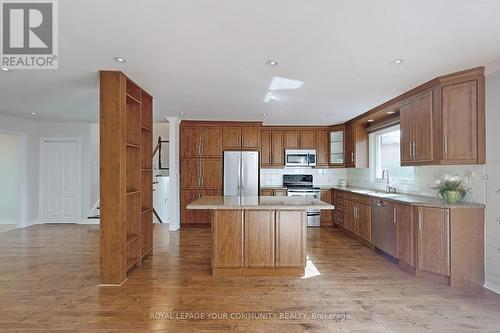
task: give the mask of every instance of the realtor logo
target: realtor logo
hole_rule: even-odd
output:
[[[1,17],[2,21],[1,28],[1,35],[2,39],[1,44],[1,66],[11,69],[57,69],[58,64],[57,47],[57,34],[58,30],[57,11],[57,0],[32,0],[28,2],[17,0],[1,0]]]

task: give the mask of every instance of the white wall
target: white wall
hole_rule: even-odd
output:
[[[500,294],[500,192],[496,192],[500,189],[500,148],[499,150],[500,134],[499,130],[500,124],[500,70],[487,76],[486,83],[486,107],[487,153],[487,170],[488,176],[486,200],[487,205],[486,230],[486,287],[491,289]]]
[[[26,186],[24,196],[26,208],[25,220],[20,226],[35,224],[39,222],[38,210],[39,170],[39,144],[40,138],[46,137],[57,138],[67,137],[72,138],[80,138],[82,145],[82,163],[81,167],[82,173],[82,199],[81,210],[82,221],[86,223],[86,218],[94,202],[91,202],[91,188],[98,187],[98,183],[91,185],[92,181],[91,174],[97,172],[92,170],[90,147],[90,124],[86,123],[48,122],[42,122],[20,119],[8,116],[0,115],[0,131],[14,132],[25,136],[26,148],[24,156],[20,156],[26,160],[25,180]]]
[[[20,140],[17,135],[9,134],[0,132],[0,217],[0,224],[18,224],[20,217],[20,199],[21,195],[20,190],[20,181],[19,177],[20,163]]]

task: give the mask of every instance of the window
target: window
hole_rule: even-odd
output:
[[[372,174],[375,179],[381,180],[384,168],[388,170],[391,178],[401,180],[414,180],[414,167],[401,167],[400,148],[400,126],[396,125],[370,134],[369,138],[370,142],[371,157],[371,161],[370,165],[374,166],[372,169]]]

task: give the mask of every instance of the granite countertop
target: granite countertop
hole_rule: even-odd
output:
[[[294,197],[280,196],[278,197],[268,196],[204,196],[187,205],[186,209],[201,210],[234,209],[255,210],[307,210],[311,209],[328,210],[333,210],[334,206],[313,198],[307,197]]]
[[[379,199],[417,206],[440,208],[485,208],[485,204],[466,202],[462,202],[454,204],[449,203],[442,199],[401,193],[389,193],[381,191],[351,186],[344,187],[338,186],[331,186],[330,188],[367,196]]]

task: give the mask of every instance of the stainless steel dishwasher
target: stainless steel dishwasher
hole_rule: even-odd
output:
[[[372,237],[374,246],[379,249],[395,258],[396,256],[396,234],[395,207],[394,203],[381,200],[374,200],[372,203]]]

